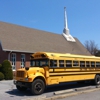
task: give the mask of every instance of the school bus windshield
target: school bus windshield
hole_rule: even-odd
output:
[[[39,67],[48,66],[49,64],[49,60],[47,59],[33,59],[35,60],[31,60],[31,67]]]

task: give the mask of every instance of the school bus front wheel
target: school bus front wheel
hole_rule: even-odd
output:
[[[34,80],[32,84],[31,89],[32,94],[38,95],[43,93],[45,89],[45,85],[44,81],[40,79],[35,79],[37,80]]]

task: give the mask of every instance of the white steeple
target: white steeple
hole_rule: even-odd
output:
[[[63,35],[66,39],[68,41],[75,42],[75,39],[70,35],[68,27],[67,20],[66,7],[64,7],[64,26]]]

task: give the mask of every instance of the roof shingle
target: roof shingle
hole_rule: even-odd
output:
[[[0,39],[2,46],[3,50],[16,51],[26,52],[30,52],[32,53],[40,51],[47,52],[53,52],[66,53],[79,54],[86,55],[90,55],[90,54],[87,50],[80,42],[77,38],[75,38],[76,42],[72,42],[66,41],[66,39],[60,34],[56,34],[49,32],[39,30],[25,27],[16,25],[3,22],[0,22]]]

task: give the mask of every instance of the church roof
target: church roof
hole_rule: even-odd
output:
[[[24,52],[31,53],[42,51],[45,52],[50,52],[67,53],[77,54],[86,55],[91,55],[87,50],[77,38],[74,38],[76,42],[74,42],[66,41],[66,40],[63,36],[62,34],[58,34],[44,31],[36,29],[25,27],[21,26],[8,23],[4,22],[0,22],[0,43],[2,47],[3,50],[6,51]]]

